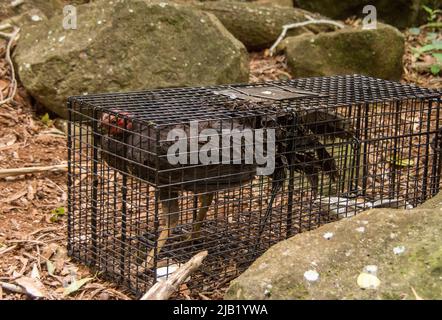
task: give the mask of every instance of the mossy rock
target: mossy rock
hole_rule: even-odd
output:
[[[225,296],[226,299],[412,299],[442,299],[442,193],[428,204],[412,210],[378,209],[367,211],[356,216],[326,225],[315,230],[297,235],[272,247],[264,254],[245,272],[232,282]],[[374,265],[378,267],[377,276],[382,283],[375,289],[361,289],[356,280],[367,265]],[[308,270],[315,270],[319,275],[318,281],[308,281],[303,274]],[[332,237],[328,240],[323,236],[327,233],[332,233]],[[394,250],[403,246],[404,252]]]
[[[245,47],[228,32],[214,15],[184,6],[161,2],[149,1],[117,1],[111,8],[105,0],[78,6],[78,28],[74,30],[64,30],[62,22],[63,16],[57,16],[34,27],[23,28],[16,48],[14,58],[19,77],[25,87],[40,103],[65,118],[67,114],[65,103],[68,96],[102,92],[116,92],[165,87],[209,85],[238,82],[246,82],[248,78],[248,56]]]
[[[261,50],[271,47],[278,38],[282,31],[284,25],[305,21],[307,15],[316,19],[323,19],[325,18],[317,14],[300,9],[281,6],[272,6],[258,2],[218,1],[196,2],[191,2],[180,0],[198,9],[214,14],[231,33],[247,47],[251,51]],[[320,24],[322,25],[310,25],[290,30],[287,34],[293,36],[307,33],[309,34],[335,30],[329,25]]]
[[[15,16],[19,16],[24,14],[31,10],[38,10],[44,14],[45,18],[50,18],[58,14],[62,14],[64,5],[65,5],[62,0],[27,0],[21,4],[13,7],[11,4],[12,1],[7,1],[5,0],[3,4],[0,4],[0,19],[7,19]]]
[[[364,17],[363,8],[367,5],[374,5],[377,9],[377,16],[378,20],[395,26],[401,29],[412,26],[418,25],[425,22],[425,15],[423,12],[422,5],[426,5],[433,8],[442,7],[442,0],[436,0],[355,0],[351,1],[333,0],[295,0],[295,5],[301,8],[317,12],[335,19],[344,19],[351,16],[355,16]]]
[[[298,77],[339,75],[344,74],[361,74],[386,79],[398,80],[402,77],[403,67],[402,61],[404,53],[404,37],[396,28],[378,23],[378,28],[373,30],[346,28],[338,31],[313,35],[308,34],[287,38],[280,46],[285,50],[288,60],[288,65],[294,76]]]

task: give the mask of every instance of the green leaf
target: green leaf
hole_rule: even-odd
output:
[[[432,41],[432,40],[436,40],[436,39],[438,35],[438,33],[434,32],[431,32],[427,33],[426,39]]]
[[[411,159],[395,159],[392,155],[389,162],[397,166],[402,167],[409,167],[414,166],[414,161]]]
[[[416,27],[412,28],[409,28],[409,33],[415,35],[419,35],[421,31],[420,28]]]
[[[58,216],[62,215],[65,215],[65,208],[63,207],[59,207],[55,209],[54,210],[55,214],[60,215]]]
[[[433,53],[432,55],[438,62],[442,63],[442,53]]]
[[[433,9],[432,9],[429,7],[425,5],[422,5],[422,7],[429,15],[433,14]]]
[[[436,41],[438,42],[432,42],[434,43],[430,44],[424,46],[417,50],[422,53],[434,50],[442,50],[442,42]]]
[[[87,277],[89,278],[84,278],[77,281],[73,281],[69,286],[64,289],[63,295],[66,296],[67,296],[79,290],[85,284],[93,279],[95,279],[91,277]]]
[[[48,113],[46,113],[41,117],[41,121],[44,122],[42,123],[48,126],[50,126],[52,122]]]
[[[435,64],[431,66],[431,70],[430,68],[432,74],[434,75],[438,75],[441,70],[441,65]]]
[[[65,208],[63,207],[58,207],[60,208],[53,209],[51,212],[52,215],[50,219],[51,222],[56,222],[60,219],[59,218],[65,215]]]
[[[431,22],[427,24],[426,23],[425,27],[430,28],[442,28],[442,22]]]

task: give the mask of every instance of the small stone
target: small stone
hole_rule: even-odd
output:
[[[365,231],[365,227],[359,227],[355,229],[356,231],[360,233],[364,233]]]
[[[334,234],[332,232],[328,232],[323,235],[323,236],[326,240],[330,240],[333,236]]]
[[[271,296],[271,292],[272,286],[271,284],[268,284],[265,289],[264,291],[264,295],[267,297],[270,297]]]
[[[309,270],[304,273],[304,277],[307,281],[312,282],[314,282],[318,280],[319,279],[319,275],[317,271],[313,270]]]
[[[358,276],[357,281],[358,286],[362,289],[371,289],[373,290],[378,288],[381,282],[376,276],[368,273],[363,272]]]
[[[32,15],[31,18],[32,21],[36,22],[44,20],[39,16],[37,15]]]
[[[370,274],[375,275],[377,274],[378,268],[376,265],[367,265],[366,267],[365,265],[363,272]]]
[[[405,252],[405,247],[403,246],[400,246],[393,248],[393,252],[395,255],[399,255]]]

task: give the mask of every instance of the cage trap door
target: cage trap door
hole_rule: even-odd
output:
[[[303,90],[287,86],[271,85],[265,85],[267,86],[251,87],[231,87],[225,90],[215,91],[214,93],[226,96],[232,99],[239,99],[258,102],[263,101],[270,100],[277,101],[286,100],[290,100],[302,98],[315,97],[325,97],[322,94],[315,92]]]

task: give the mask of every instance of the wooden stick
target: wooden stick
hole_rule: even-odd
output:
[[[22,5],[24,2],[24,0],[15,0],[11,2],[10,6],[12,7],[16,7]]]
[[[5,249],[4,248],[1,252],[0,250],[0,255],[2,255],[10,251],[14,250],[17,246],[18,245],[14,245],[9,247]]]
[[[9,90],[7,98],[0,101],[0,106],[7,103],[11,102],[14,98],[17,91],[18,83],[17,85],[16,75],[13,62],[12,63],[11,54],[11,50],[14,42],[18,36],[20,30],[21,29],[17,28],[10,34],[1,33],[1,36],[5,37],[10,38],[6,48],[6,54],[5,58],[10,67],[11,71],[11,80],[12,90],[13,91]]]
[[[177,291],[180,285],[186,281],[191,273],[198,269],[202,262],[206,257],[208,255],[208,251],[202,251],[194,256],[171,275],[168,279],[164,281],[158,282],[148,290],[146,294],[140,300],[167,300],[173,293]]]
[[[41,241],[35,240],[28,239],[30,240],[24,239],[20,239],[22,240],[6,240],[7,243],[30,243],[38,245],[46,245],[46,243]]]
[[[288,30],[301,27],[312,24],[327,24],[332,25],[339,28],[343,28],[346,27],[342,24],[338,22],[331,20],[325,19],[321,19],[317,20],[312,18],[308,16],[305,17],[309,20],[302,22],[284,25],[281,34],[269,50],[270,51],[270,55],[274,55],[273,54],[279,44],[284,38],[286,35]]]
[[[12,284],[4,282],[0,282],[0,286],[4,289],[11,292],[15,293],[19,293],[22,294],[26,293],[24,289],[23,289],[19,286]]]
[[[26,167],[20,168],[4,169],[0,169],[0,178],[5,178],[5,177],[21,175],[26,174],[31,174],[43,172],[63,172],[67,171],[68,165],[66,164],[61,164],[59,165],[46,166]]]

